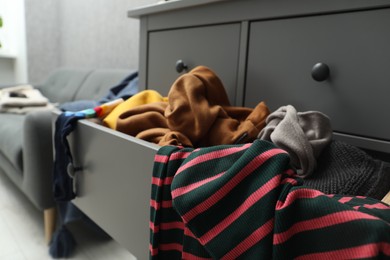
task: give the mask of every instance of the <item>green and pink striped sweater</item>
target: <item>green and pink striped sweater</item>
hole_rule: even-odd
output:
[[[155,157],[152,182],[150,230],[150,259],[340,259],[390,259],[390,207],[382,202],[369,198],[326,194],[303,186],[301,180],[290,167],[288,154],[268,141],[256,140],[253,144],[235,145],[224,145],[198,149],[169,146],[161,147]]]

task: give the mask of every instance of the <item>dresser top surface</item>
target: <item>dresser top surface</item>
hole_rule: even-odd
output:
[[[209,16],[213,16],[211,23],[231,22],[233,21],[276,18],[284,16],[309,15],[324,13],[346,11],[352,11],[375,8],[381,8],[390,6],[390,2],[387,0],[318,0],[314,1],[310,0],[214,0],[171,0],[169,1],[157,1],[153,4],[137,7],[132,9],[127,12],[127,17],[134,18],[151,17],[161,19],[158,23],[165,23],[166,20],[176,19],[174,23],[176,25],[178,20],[182,22],[192,15],[200,24]],[[175,14],[174,19],[171,14]],[[216,16],[216,13],[221,14]],[[201,14],[202,19],[199,18]]]
[[[171,0],[169,1],[159,1],[153,4],[138,7],[128,11],[128,16],[134,18],[138,18],[144,15],[150,15],[148,14],[158,13],[166,11],[170,11],[178,9],[188,8],[201,5],[210,4],[216,2],[229,1],[227,0]]]

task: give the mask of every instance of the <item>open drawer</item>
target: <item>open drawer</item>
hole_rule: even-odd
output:
[[[120,244],[130,251],[138,259],[148,259],[149,241],[149,212],[151,180],[154,156],[159,147],[155,144],[144,141],[100,125],[88,120],[80,120],[75,131],[71,133],[68,139],[75,165],[82,167],[82,171],[78,173],[78,197],[71,201]]]

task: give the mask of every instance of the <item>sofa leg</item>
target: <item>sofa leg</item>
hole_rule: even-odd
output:
[[[382,202],[384,202],[390,205],[390,191],[389,191],[382,200]]]
[[[52,236],[55,230],[56,224],[57,211],[55,207],[51,208],[49,208],[44,210],[44,224],[45,240],[47,244],[49,244],[52,238]]]

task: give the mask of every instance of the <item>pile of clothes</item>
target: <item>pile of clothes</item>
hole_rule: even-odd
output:
[[[239,144],[250,143],[257,139],[269,141],[288,152],[290,159],[290,163],[300,177],[305,179],[305,185],[318,189],[326,193],[369,196],[380,200],[390,191],[390,164],[373,158],[361,149],[340,141],[333,140],[331,121],[328,116],[319,111],[298,112],[294,106],[290,105],[283,106],[272,112],[263,101],[259,101],[258,105],[253,108],[232,106],[221,81],[216,74],[209,67],[199,66],[179,77],[172,85],[166,98],[154,90],[146,90],[138,92],[113,109],[102,121],[105,126],[141,139],[158,144],[162,146],[169,145],[197,148],[228,144]]]
[[[221,81],[212,70],[204,66],[199,66],[175,80],[166,98],[152,89],[138,92],[119,103],[103,116],[99,117],[101,124],[113,129],[162,146],[156,155],[152,180],[150,239],[150,258],[155,259],[180,259],[184,258],[215,259],[315,258],[390,258],[390,206],[380,201],[390,191],[390,163],[373,158],[360,148],[333,139],[331,121],[328,116],[318,111],[298,112],[293,105],[286,105],[272,112],[262,100],[253,108],[232,106]]]

